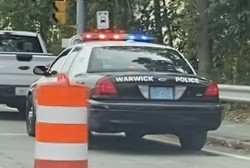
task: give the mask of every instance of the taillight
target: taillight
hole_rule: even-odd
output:
[[[94,96],[109,96],[109,95],[113,96],[117,94],[117,91],[115,86],[112,81],[108,78],[106,77],[104,77],[99,80],[98,81],[96,85],[96,87],[94,92]]]
[[[213,81],[211,81],[208,86],[205,92],[205,96],[215,97],[219,96],[219,89],[217,83]]]

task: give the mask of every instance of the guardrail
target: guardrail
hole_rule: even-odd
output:
[[[250,102],[250,86],[231,85],[221,85],[223,84],[219,85],[220,97],[220,98],[222,101],[235,102]]]

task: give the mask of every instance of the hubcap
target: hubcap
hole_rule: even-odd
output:
[[[28,113],[28,120],[30,127],[32,124],[34,116],[33,107],[34,106],[31,106]]]

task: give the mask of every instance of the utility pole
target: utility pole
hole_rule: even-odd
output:
[[[157,41],[162,44],[163,43],[162,28],[161,18],[160,5],[160,0],[156,0],[152,1],[154,2],[154,9],[155,25],[157,37]]]
[[[76,26],[76,31],[77,35],[81,34],[85,31],[86,25],[85,26],[86,22],[86,1],[88,0],[77,0],[77,12],[76,14],[77,18],[76,23],[77,21]]]
[[[197,56],[199,60],[198,70],[199,74],[205,77],[210,77],[211,73],[212,65],[212,60],[209,36],[208,13],[207,14],[208,5],[209,5],[207,0],[197,0],[197,10],[199,18],[199,24],[197,42]]]

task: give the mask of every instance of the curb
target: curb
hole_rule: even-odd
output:
[[[235,150],[243,150],[249,152],[250,150],[250,140],[245,140],[247,141],[242,140],[230,139],[230,138],[214,136],[208,135],[207,140],[207,145],[217,145],[225,147],[231,148]]]
[[[207,138],[206,146],[212,145],[217,146],[219,146],[232,149],[235,150],[241,150],[246,152],[250,152],[250,140],[237,140],[224,137],[220,137],[211,135],[208,135]],[[166,139],[166,138],[171,141],[175,142],[179,142],[179,140],[176,136],[172,135],[158,135],[157,137],[161,139],[161,138]]]

